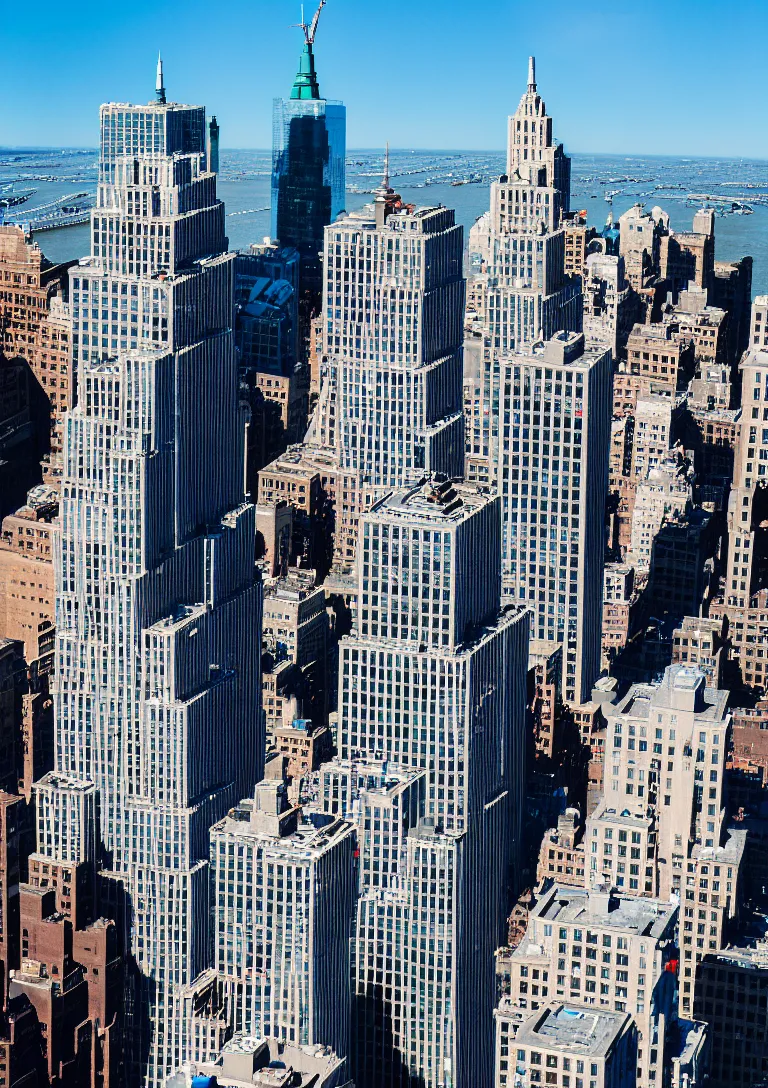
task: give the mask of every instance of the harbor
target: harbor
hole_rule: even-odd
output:
[[[751,251],[754,257],[754,291],[768,292],[768,229],[750,229],[768,215],[768,163],[759,160],[691,159],[655,156],[612,156],[574,153],[572,157],[572,207],[586,210],[589,224],[602,228],[609,213],[615,220],[635,203],[665,208],[675,229],[683,229],[692,208],[712,206],[718,214],[718,240],[723,259],[737,259]],[[26,224],[33,234],[45,231],[45,251],[56,261],[83,255],[88,249],[88,221],[96,190],[97,174],[94,151],[86,149],[24,151],[0,148],[0,214],[8,221]],[[390,153],[391,179],[406,200],[418,204],[442,204],[454,208],[467,237],[470,226],[488,207],[487,185],[505,171],[505,157],[500,152],[393,149]],[[218,192],[226,204],[229,244],[232,249],[244,249],[270,233],[270,150],[222,150]],[[369,201],[380,180],[384,149],[351,149],[347,156],[347,211],[352,211]]]

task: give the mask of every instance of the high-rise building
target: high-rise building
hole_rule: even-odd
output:
[[[653,896],[680,901],[680,1013],[691,1016],[697,967],[706,952],[720,950],[725,925],[738,913],[740,869],[746,832],[726,828],[723,790],[731,720],[726,709],[728,691],[705,688],[705,674],[694,666],[670,665],[659,685],[634,684],[621,703],[606,708],[607,720],[603,799],[587,821],[586,835],[590,881],[615,885],[622,895]]]
[[[514,1015],[518,1020],[548,1007],[553,1000],[580,1005],[585,1017],[607,1010],[632,1016],[637,1029],[637,1086],[651,1088],[665,1082],[661,1073],[669,1064],[673,1042],[672,1029],[676,1008],[675,960],[678,905],[652,898],[628,898],[602,886],[591,890],[555,884],[544,889],[530,913],[525,938],[513,949],[500,950],[497,968],[504,993],[498,1015],[500,1028]],[[515,1046],[507,1031],[509,1047]]]
[[[338,453],[342,469],[354,471],[366,485],[376,489],[399,487],[416,482],[424,471],[463,475],[462,358],[464,287],[462,268],[463,230],[455,223],[453,210],[442,208],[417,208],[404,204],[389,187],[386,176],[373,203],[331,225],[325,232],[324,279],[325,350],[329,368],[335,374]]]
[[[570,202],[570,160],[553,137],[553,123],[537,90],[534,58],[529,59],[528,86],[514,115],[509,117],[506,174],[491,185],[491,246],[489,262],[489,314],[491,346],[501,353],[519,348],[540,338],[549,339],[557,330],[581,328],[581,295],[578,282],[565,276],[565,242],[562,221]]]
[[[493,1058],[493,951],[502,936],[509,883],[517,880],[521,832],[528,618],[524,611],[500,610],[499,499],[434,477],[416,487],[391,493],[362,516],[357,560],[360,591],[356,629],[340,643],[338,761],[323,768],[320,794],[325,811],[349,814],[357,824],[360,847],[360,885],[353,949],[353,1075],[360,1084],[459,1086],[491,1082]]]
[[[273,114],[272,210],[272,237],[285,246],[294,246],[301,254],[301,277],[302,293],[309,292],[311,307],[317,308],[322,288],[322,270],[320,258],[323,247],[323,230],[345,207],[346,112],[344,104],[321,97],[315,66],[314,41],[319,15],[326,0],[321,1],[311,25],[302,24],[305,40],[299,66],[289,99],[275,98]]]
[[[715,605],[715,613],[727,615],[729,638],[744,686],[763,694],[768,688],[768,662],[763,658],[762,645],[768,635],[768,565],[765,561],[767,504],[765,483],[768,478],[768,346],[763,328],[768,328],[768,298],[758,295],[753,303],[750,348],[741,359],[742,405],[737,421],[738,427],[733,477],[728,510],[728,551],[724,598]]]
[[[259,505],[285,498],[295,507],[293,546],[315,556],[313,567],[325,567],[326,540],[331,534],[334,572],[345,576],[355,562],[359,514],[391,489],[415,485],[426,471],[459,478],[463,473],[464,451],[462,400],[462,328],[465,286],[462,271],[462,228],[455,224],[453,211],[442,207],[417,208],[406,203],[390,188],[386,172],[373,203],[336,221],[325,230],[323,326],[323,374],[318,402],[303,447],[291,449],[260,473]]]
[[[563,698],[570,703],[586,702],[600,671],[604,549],[604,514],[608,482],[612,378],[610,349],[599,343],[585,346],[583,334],[561,333],[544,343],[504,359],[500,422],[501,453],[498,482],[502,509],[502,572],[505,598],[532,609],[532,636],[563,646]]]
[[[529,58],[528,86],[514,115],[509,117],[506,173],[491,185],[491,204],[486,247],[488,280],[485,295],[484,333],[480,364],[468,393],[472,408],[467,433],[467,454],[471,463],[487,466],[477,477],[494,483],[506,447],[500,429],[500,399],[503,382],[498,358],[508,352],[519,351],[540,339],[549,339],[560,330],[581,330],[582,304],[580,278],[566,276],[563,217],[570,207],[570,162],[561,145],[554,141],[552,123],[537,89],[534,58]]]
[[[350,1004],[349,934],[354,914],[355,840],[353,825],[338,818],[318,828],[301,820],[301,808],[289,803],[286,784],[281,777],[267,777],[257,785],[254,796],[245,799],[211,830],[211,861],[214,884],[214,928],[215,968],[224,988],[233,1030],[261,1038],[272,1037],[294,1045],[327,1045],[345,1057],[349,1050]],[[278,756],[268,766],[283,765],[283,757]]]
[[[56,544],[56,770],[35,787],[39,855],[51,862],[97,860],[117,900],[125,900],[127,934],[136,971],[124,1023],[128,1077],[133,1084],[158,1085],[188,1057],[190,1018],[184,1004],[190,983],[209,962],[209,828],[260,779],[263,761],[259,663],[261,588],[254,575],[255,509],[244,502],[244,417],[240,409],[232,329],[234,256],[226,253],[223,204],[216,197],[216,176],[205,169],[205,110],[167,102],[159,64],[156,101],[148,105],[102,105],[98,198],[92,217],[92,253],[69,274],[80,399],[66,417],[60,529]]]

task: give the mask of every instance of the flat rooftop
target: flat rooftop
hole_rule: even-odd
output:
[[[530,917],[560,924],[577,923],[585,927],[591,925],[620,930],[640,936],[660,937],[677,910],[677,905],[656,899],[627,896],[590,893],[580,888],[556,885],[541,898],[531,913]],[[529,955],[537,944],[526,937],[516,950],[516,954]]]
[[[285,835],[270,834],[253,826],[251,816],[255,801],[247,797],[211,828],[211,836],[217,838],[228,837],[262,842],[271,850],[284,854],[308,858],[321,854],[347,835],[352,833],[352,825],[340,818],[319,829],[312,824],[300,822],[293,833]]]
[[[403,518],[411,522],[417,518],[420,522],[431,523],[439,525],[449,523],[455,524],[463,521],[476,510],[492,502],[495,497],[470,485],[459,483],[433,476],[424,478],[415,486],[407,490],[394,491],[373,505],[367,517],[375,515],[387,520]]]
[[[543,1049],[566,1051],[570,1053],[592,1057],[605,1057],[615,1041],[622,1033],[629,1018],[627,1014],[603,1010],[589,1009],[574,1005],[561,1003],[553,1003],[529,1017],[519,1028],[515,1041],[515,1046],[539,1046]]]

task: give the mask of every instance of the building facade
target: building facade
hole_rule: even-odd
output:
[[[336,440],[341,469],[355,472],[371,488],[386,489],[414,483],[424,471],[463,475],[462,328],[465,286],[462,271],[463,232],[450,209],[405,206],[385,183],[373,204],[334,223],[325,233],[324,278],[325,349],[327,365],[336,376]]]
[[[39,855],[51,861],[98,861],[111,890],[112,908],[123,921],[135,968],[125,1014],[126,1068],[135,1084],[158,1085],[189,1056],[189,1021],[184,1005],[187,988],[208,962],[208,828],[260,778],[263,759],[259,664],[261,588],[254,575],[255,510],[244,502],[244,418],[240,410],[232,330],[234,257],[226,254],[223,205],[216,197],[216,176],[205,169],[205,109],[167,103],[160,68],[156,102],[145,106],[103,105],[97,205],[92,215],[92,255],[72,270],[73,353],[80,377],[78,405],[66,415],[60,530],[56,551],[56,770],[35,787]]]
[[[304,26],[305,40],[298,70],[289,99],[274,99],[271,198],[272,220],[272,237],[285,246],[296,247],[301,257],[301,292],[309,292],[311,309],[317,308],[322,288],[322,272],[320,257],[323,246],[323,230],[345,207],[346,110],[343,104],[321,98],[313,53],[316,21],[311,29]]]
[[[580,278],[566,276],[563,217],[570,207],[570,160],[553,137],[552,120],[537,89],[534,58],[530,58],[527,89],[513,115],[509,117],[506,173],[491,185],[491,205],[483,245],[487,282],[485,287],[481,343],[475,372],[467,392],[469,404],[466,449],[468,460],[481,480],[494,483],[506,450],[501,425],[500,399],[504,383],[499,360],[506,353],[520,351],[540,339],[549,339],[562,330],[581,330],[582,308]]]
[[[561,333],[531,350],[512,355],[501,364],[504,375],[500,411],[502,451],[498,479],[502,510],[502,569],[504,598],[531,609],[533,637],[563,645],[563,698],[570,703],[585,702],[600,671],[604,549],[604,514],[608,483],[612,371],[610,350],[602,345],[585,346],[583,334]]]
[[[588,819],[586,837],[590,883],[610,883],[627,895],[680,900],[680,1015],[691,1017],[697,966],[706,953],[720,949],[725,926],[738,912],[740,871],[746,833],[728,829],[725,819],[724,776],[730,724],[726,691],[706,688],[704,673],[694,666],[672,665],[659,685],[634,685],[621,702],[608,708],[603,799]]]
[[[365,1084],[457,1086],[492,1081],[493,949],[503,935],[508,886],[516,877],[521,840],[527,615],[514,610],[500,611],[499,503],[476,489],[432,479],[409,491],[395,492],[362,517],[358,554],[359,602],[355,629],[340,643],[338,761],[323,768],[322,806],[329,812],[353,813],[360,842],[360,878],[353,952],[353,1076]]]
[[[327,1045],[343,1056],[349,1053],[350,1001],[349,935],[354,909],[354,831],[352,825],[338,818],[319,829],[301,821],[301,810],[289,803],[285,782],[278,776],[266,778],[257,785],[254,796],[244,800],[211,830],[211,870],[214,883],[214,966],[224,988],[230,1026],[236,1031],[262,1038],[275,1038],[294,1045]]]
[[[651,898],[633,899],[601,887],[590,891],[554,884],[543,892],[530,913],[525,939],[513,950],[500,950],[498,968],[505,993],[500,1015],[508,1013],[519,1022],[533,1012],[540,1012],[554,1000],[581,1006],[595,1014],[603,1010],[632,1016],[637,1029],[636,1084],[642,1088],[664,1083],[662,1072],[669,1060],[667,1049],[672,1039],[667,1030],[676,1016],[676,988],[674,972],[667,966],[674,962],[677,914],[676,905]]]

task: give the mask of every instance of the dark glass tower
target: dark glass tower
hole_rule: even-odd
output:
[[[313,310],[319,307],[322,289],[322,275],[319,255],[323,246],[323,230],[345,207],[345,144],[346,110],[342,103],[329,101],[321,97],[314,64],[313,43],[322,2],[311,25],[302,24],[305,40],[299,67],[289,99],[275,99],[273,117],[272,234],[282,245],[296,246],[301,256],[301,293]]]

